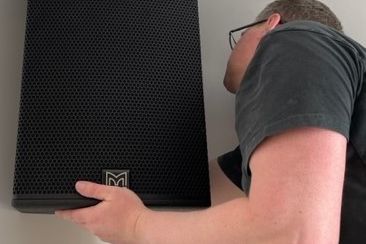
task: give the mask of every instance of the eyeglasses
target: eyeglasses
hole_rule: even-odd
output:
[[[233,33],[243,30],[256,25],[266,22],[269,19],[263,19],[265,20],[261,20],[248,25],[243,26],[232,30],[229,32],[229,41],[231,49],[232,51],[237,43],[237,42],[234,37]],[[286,23],[286,21],[280,20],[280,24],[282,24]]]

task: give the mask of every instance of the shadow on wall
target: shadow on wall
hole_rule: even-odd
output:
[[[58,219],[53,215],[43,215],[25,214],[19,213],[14,210],[10,210],[12,211],[0,212],[0,225],[3,230],[0,230],[1,237],[1,243],[14,244],[67,244],[71,243],[84,244],[105,243],[98,240],[93,236],[86,231],[71,223]],[[3,221],[7,222],[4,230]]]
[[[0,209],[10,209],[10,203],[12,195],[12,188],[15,157],[18,114],[20,92],[21,74],[23,54],[23,49],[25,26],[25,22],[26,2],[1,1],[0,6],[0,54],[0,72],[1,76],[0,89],[0,158]]]

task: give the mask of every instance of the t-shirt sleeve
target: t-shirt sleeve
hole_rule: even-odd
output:
[[[319,33],[314,33],[307,31],[279,31],[266,35],[258,46],[255,56],[249,66],[236,96],[236,125],[242,157],[242,185],[245,190],[249,191],[251,175],[249,165],[250,156],[261,141],[268,137],[282,132],[286,130],[301,127],[320,127],[335,131],[343,135],[348,139],[353,107],[357,88],[357,67],[348,49],[343,46],[335,40]]]

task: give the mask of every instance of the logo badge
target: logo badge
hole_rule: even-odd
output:
[[[123,187],[129,187],[129,170],[103,170],[103,182],[105,185]]]

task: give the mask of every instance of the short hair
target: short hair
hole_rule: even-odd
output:
[[[323,24],[333,28],[341,32],[343,32],[342,24],[334,13],[324,4],[319,1],[315,0],[276,0],[266,6],[258,16],[257,21],[266,19],[272,15],[276,13],[280,14],[283,19],[287,22],[298,20],[309,20],[319,22]]]

